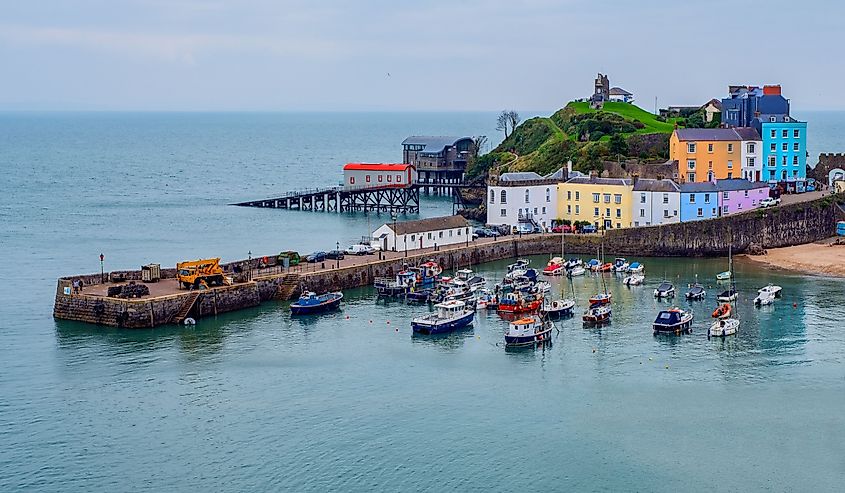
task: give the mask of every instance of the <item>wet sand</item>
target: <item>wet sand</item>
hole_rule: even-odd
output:
[[[845,245],[832,245],[834,239],[790,247],[767,249],[767,255],[756,256],[742,255],[743,258],[775,268],[779,268],[804,273],[841,277],[845,277]]]

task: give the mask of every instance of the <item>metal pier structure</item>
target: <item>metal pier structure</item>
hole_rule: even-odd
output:
[[[232,204],[237,206],[288,209],[296,210],[334,212],[376,212],[419,213],[419,185],[412,185],[407,187],[393,187],[350,189],[342,187],[334,187],[318,189],[312,189],[290,192],[280,197]]]

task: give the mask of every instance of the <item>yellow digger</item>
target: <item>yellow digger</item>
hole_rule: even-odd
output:
[[[177,273],[176,277],[180,287],[187,289],[193,288],[198,289],[204,284],[207,286],[213,286],[230,285],[231,283],[225,275],[223,270],[219,263],[221,258],[213,258],[211,259],[205,259],[181,262],[176,264]]]

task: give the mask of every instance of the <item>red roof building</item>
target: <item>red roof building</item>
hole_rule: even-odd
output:
[[[344,177],[344,187],[348,189],[353,188],[357,189],[366,188],[404,188],[409,187],[417,181],[416,168],[410,164],[378,163],[348,163],[343,167]]]

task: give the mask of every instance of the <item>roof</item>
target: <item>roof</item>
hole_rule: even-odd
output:
[[[718,190],[717,186],[711,182],[695,182],[693,183],[685,183],[680,185],[680,189],[681,193],[689,193],[712,192],[717,192]]]
[[[675,130],[680,141],[737,141],[742,139],[738,133],[732,128],[714,128],[710,129],[702,128],[684,128]]]
[[[554,179],[562,181],[567,178],[567,173],[565,168],[561,167],[556,171],[550,174],[545,176],[544,179]],[[574,171],[572,176],[576,176],[575,173]]]
[[[409,164],[393,163],[349,163],[344,166],[343,170],[356,170],[379,171],[403,171],[414,166]]]
[[[449,229],[465,227],[468,225],[467,221],[464,217],[457,215],[452,216],[446,216],[410,221],[396,222],[395,227],[390,223],[385,224],[394,230],[395,234],[401,235],[425,232]]]
[[[446,146],[454,146],[459,141],[473,138],[469,136],[411,136],[402,141],[402,145],[425,145],[423,152],[441,152]]]
[[[680,192],[680,186],[673,181],[668,179],[657,180],[655,179],[638,179],[633,188],[633,191],[664,192]]]
[[[605,178],[597,177],[584,176],[580,177],[573,177],[564,183],[579,184],[589,184],[606,185],[629,186],[631,185],[631,180],[618,178]]]
[[[609,91],[609,95],[617,95],[628,96],[633,95],[633,94],[619,87],[612,87]]]
[[[722,104],[720,100],[714,98],[704,104],[701,108],[704,108],[711,104],[716,108],[720,110],[721,110]]]
[[[735,130],[742,140],[746,141],[755,140],[762,140],[759,134],[755,128],[751,127],[737,127],[732,130]]]
[[[716,187],[721,191],[740,191],[764,188],[768,188],[768,184],[764,182],[753,182],[740,178],[735,178],[731,179],[725,179],[717,180]]]
[[[502,181],[512,182],[523,181],[528,181],[541,180],[544,178],[538,174],[534,172],[508,172],[500,175],[499,180]]]

